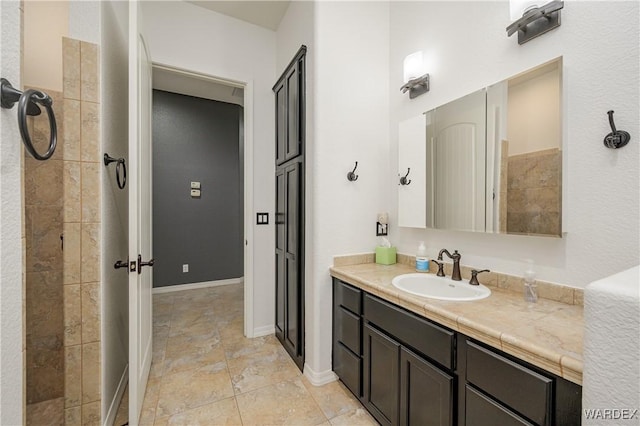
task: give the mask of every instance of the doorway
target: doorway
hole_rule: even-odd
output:
[[[246,105],[251,89],[247,84],[222,79],[160,64],[153,64],[154,116],[154,170],[154,256],[157,260],[154,277],[154,293],[160,293],[244,282],[244,334],[251,338],[252,320],[250,240],[252,203],[250,196],[252,171],[251,166],[250,108]],[[238,140],[236,144],[218,141],[214,139],[225,138],[229,140]]]

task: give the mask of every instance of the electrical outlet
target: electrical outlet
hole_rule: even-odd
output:
[[[183,264],[182,267],[182,272],[184,273],[188,273],[189,271],[189,264]]]

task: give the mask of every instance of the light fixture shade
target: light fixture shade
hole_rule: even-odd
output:
[[[426,72],[422,50],[411,54],[405,57],[403,65],[403,69],[404,71],[403,75],[405,83],[413,79],[423,76]]]
[[[518,20],[523,16],[525,12],[533,8],[541,6],[545,2],[538,0],[510,0],[510,17],[512,22]]]

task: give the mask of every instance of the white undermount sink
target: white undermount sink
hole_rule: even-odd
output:
[[[412,273],[397,276],[392,279],[392,284],[397,288],[403,291],[419,296],[443,300],[456,301],[472,301],[482,299],[490,296],[491,290],[482,284],[478,285],[470,285],[467,280],[458,281],[454,281],[447,277],[439,277],[433,274],[417,273]]]

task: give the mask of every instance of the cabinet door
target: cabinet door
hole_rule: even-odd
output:
[[[301,154],[300,115],[301,110],[300,105],[300,62],[297,62],[286,76],[285,81],[287,92],[286,96],[287,102],[287,124],[285,154],[285,160],[289,160]]]
[[[402,347],[400,355],[400,425],[438,426],[452,426],[453,414],[453,378],[414,353]]]
[[[398,226],[404,227],[425,228],[427,215],[426,188],[426,129],[425,116],[421,115],[399,123],[398,162],[398,180],[409,172],[407,179],[410,183],[398,186]]]
[[[400,345],[396,342],[370,326],[366,325],[363,332],[364,346],[364,370],[363,374],[364,394],[364,405],[381,425],[397,425],[399,421],[399,363]]]
[[[276,245],[275,249],[276,265],[276,313],[275,332],[276,336],[280,341],[284,341],[285,319],[285,303],[286,285],[285,262],[285,239],[286,235],[285,208],[285,169],[279,169],[276,174],[276,212],[275,216],[276,232]]]
[[[276,165],[282,164],[285,160],[286,145],[287,125],[286,121],[287,113],[286,91],[284,81],[274,88],[275,97],[276,125]]]

